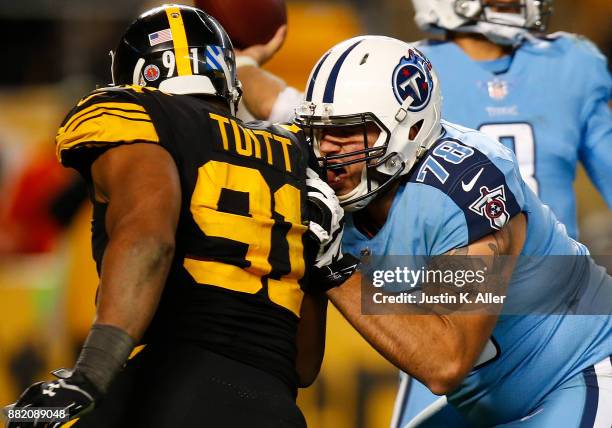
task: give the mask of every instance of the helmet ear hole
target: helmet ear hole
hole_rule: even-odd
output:
[[[409,131],[409,139],[413,141],[416,139],[421,129],[424,122],[424,120],[422,119],[412,125]]]

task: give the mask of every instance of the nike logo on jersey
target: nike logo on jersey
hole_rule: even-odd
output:
[[[481,168],[478,172],[467,184],[463,181],[461,182],[462,188],[465,192],[470,192],[473,188],[478,179],[482,173],[484,169],[485,168]]]

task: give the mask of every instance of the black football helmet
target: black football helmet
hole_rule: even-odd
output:
[[[241,88],[236,76],[235,58],[231,40],[218,21],[201,10],[189,6],[169,4],[154,8],[142,14],[130,25],[122,37],[115,52],[111,52],[112,60],[111,71],[114,85],[137,85],[157,88],[165,92],[176,94],[205,94],[222,98],[228,103],[234,114],[241,95]]]

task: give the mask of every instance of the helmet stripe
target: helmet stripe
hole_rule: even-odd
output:
[[[169,22],[172,35],[173,42],[178,75],[179,76],[192,75],[191,63],[189,58],[188,45],[184,24],[179,7],[168,7],[166,10],[167,17]]]
[[[232,74],[224,57],[223,49],[217,46],[209,45],[206,49],[206,59],[207,67],[210,67],[211,69],[222,70],[225,76],[227,82],[233,82]]]
[[[330,54],[332,52],[330,51],[323,56],[317,65],[310,80],[308,85],[306,97],[306,101],[311,101],[312,99],[312,94],[314,89],[314,85],[318,74],[320,70],[322,65]]]
[[[207,64],[211,69],[220,70],[223,68],[221,66],[215,57],[215,53],[217,55],[219,54],[214,50],[214,46],[207,46],[206,51],[206,60]]]
[[[335,89],[336,84],[338,75],[341,67],[348,55],[355,47],[363,41],[363,38],[349,47],[338,59],[334,65],[332,69],[325,88],[323,99],[323,103],[329,103],[333,102]]]

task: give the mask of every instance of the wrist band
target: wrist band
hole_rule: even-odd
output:
[[[78,358],[74,371],[83,374],[100,392],[105,393],[111,381],[127,360],[135,344],[134,340],[122,329],[110,325],[100,324],[94,324],[91,329]]]
[[[246,66],[250,66],[259,67],[258,63],[255,59],[248,55],[240,55],[236,57],[235,62],[236,68],[238,68]]]
[[[332,288],[341,286],[346,281],[358,270],[360,264],[360,260],[350,254],[346,253],[340,260],[337,260],[329,265],[318,268],[315,267],[310,270],[308,281],[315,285],[308,285],[307,287],[314,290],[326,292]]]

